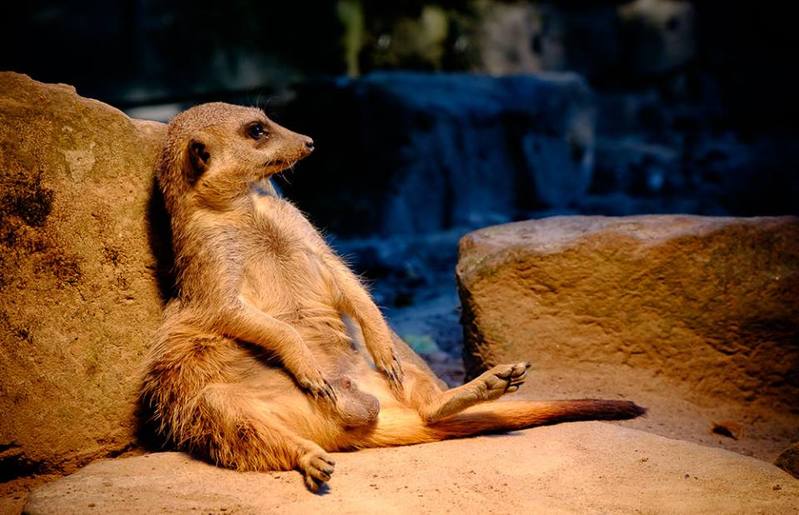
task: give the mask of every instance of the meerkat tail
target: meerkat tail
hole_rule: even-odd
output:
[[[614,400],[582,399],[578,400],[532,401],[504,401],[479,405],[429,426],[445,438],[454,438],[489,433],[503,432],[563,422],[594,420],[619,420],[636,418],[646,413],[646,409],[630,401]]]
[[[618,420],[631,419],[646,414],[646,409],[630,401],[614,400],[581,399],[577,400],[536,401],[503,401],[483,404],[476,406],[427,426],[415,412],[404,409],[390,409],[380,413],[377,424],[365,438],[364,447],[409,445],[484,434],[503,432],[570,421],[603,420]]]
[[[438,430],[425,424],[421,417],[415,410],[404,407],[394,407],[392,408],[382,408],[378,416],[376,425],[362,430],[355,434],[349,434],[347,447],[356,448],[391,447],[434,442],[444,439]]]

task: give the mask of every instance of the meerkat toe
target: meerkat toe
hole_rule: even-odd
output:
[[[320,487],[324,483],[317,480],[310,475],[305,473],[304,478],[305,484],[308,490],[315,493],[319,491]]]
[[[513,372],[513,365],[497,365],[486,373],[502,380],[508,380],[512,376]]]
[[[509,379],[509,385],[514,385],[519,386],[525,382],[528,376],[529,364],[523,363],[519,363],[514,365],[511,375]]]
[[[311,463],[312,468],[327,476],[328,480],[330,476],[334,471],[335,467],[335,462],[331,459],[326,456],[324,457],[317,457],[312,460]]]
[[[332,469],[313,468],[308,470],[307,475],[312,477],[315,480],[319,482],[326,482],[331,479]]]

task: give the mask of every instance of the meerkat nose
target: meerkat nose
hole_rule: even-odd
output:
[[[308,138],[305,142],[305,146],[309,151],[313,151],[314,149],[314,143],[312,139]]]

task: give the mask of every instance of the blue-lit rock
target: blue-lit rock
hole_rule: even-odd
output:
[[[536,209],[565,208],[587,190],[591,178],[594,132],[593,96],[582,78],[573,74],[498,77],[464,74],[375,73],[356,80],[343,79],[320,82],[301,87],[295,100],[287,107],[284,122],[319,141],[318,150],[283,187],[314,218],[338,234],[408,234],[432,232],[457,227],[475,227],[517,219],[519,213]]]

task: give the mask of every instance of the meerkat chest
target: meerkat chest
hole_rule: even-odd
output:
[[[251,238],[258,242],[258,252],[267,252],[274,257],[280,259],[293,259],[297,254],[314,253],[317,234],[315,230],[298,209],[288,202],[277,198],[266,196],[260,196],[255,199],[251,228]]]
[[[251,237],[255,243],[251,249],[248,261],[247,279],[254,290],[267,294],[279,291],[296,300],[304,299],[314,302],[324,302],[333,297],[337,289],[335,278],[323,255],[322,239],[313,227],[294,206],[284,201],[268,198],[258,200],[253,218],[252,233]]]

